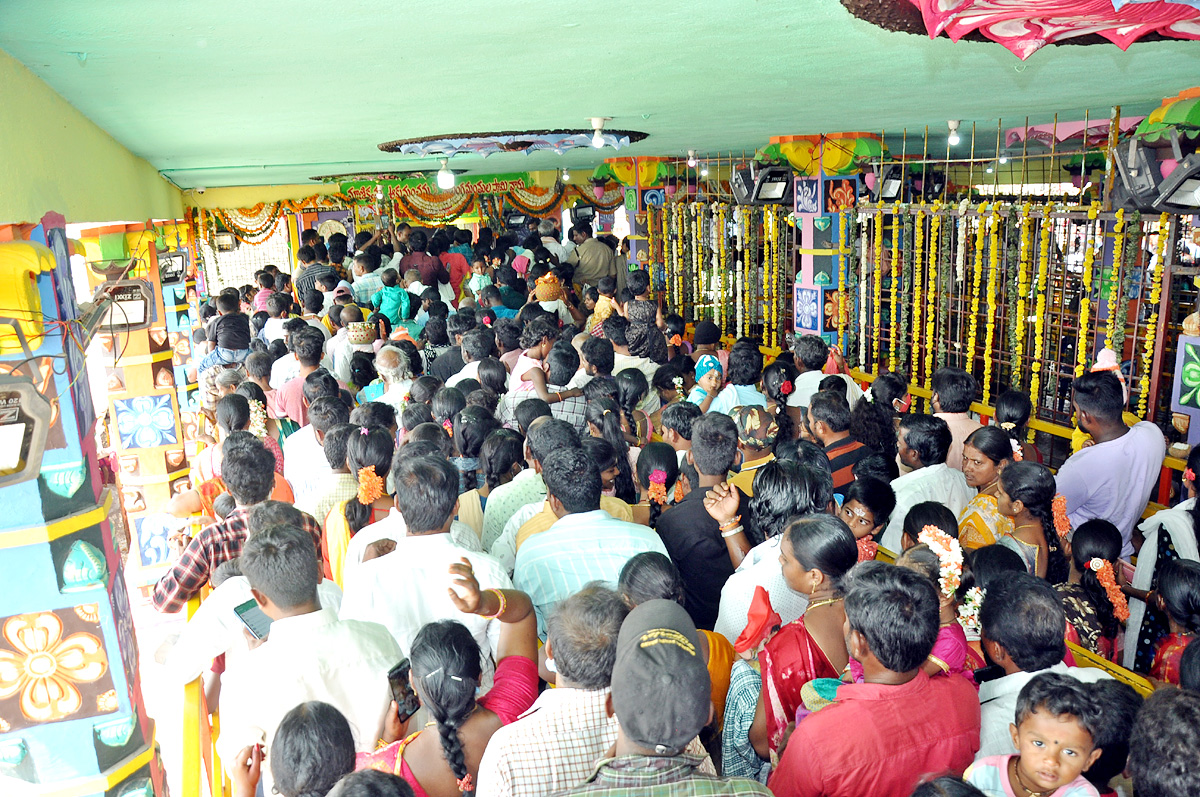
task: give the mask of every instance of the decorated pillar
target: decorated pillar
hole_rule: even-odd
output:
[[[202,420],[199,390],[185,370],[192,351],[191,331],[198,322],[196,289],[184,225],[153,226],[134,224],[92,228],[81,233],[93,289],[113,293],[118,304],[98,327],[93,351],[94,367],[103,367],[109,414],[109,448],[115,452],[119,498],[130,540],[128,564],[132,582],[146,588],[155,582],[171,559],[167,535],[173,530],[162,509],[172,496],[191,488],[185,440],[195,447],[195,432]]]
[[[625,187],[625,206],[630,226],[630,261],[644,268],[650,269],[649,244],[647,232],[647,216],[649,208],[662,208],[676,187],[674,180],[677,170],[674,159],[644,156],[606,159],[592,174],[593,181],[608,180],[615,181]],[[662,290],[664,278],[662,274],[651,274],[655,292]]]
[[[0,325],[0,471],[0,578],[5,587],[0,593],[0,794],[144,797],[166,794],[165,784],[154,741],[154,725],[145,712],[140,689],[137,647],[121,561],[108,519],[114,496],[101,485],[94,436],[96,418],[84,356],[89,335],[104,313],[77,306],[62,216],[51,214],[38,227],[0,233],[0,279],[6,299]]]

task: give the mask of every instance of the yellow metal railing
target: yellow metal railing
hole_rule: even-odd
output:
[[[205,692],[203,675],[184,686],[182,750],[182,784],[183,797],[224,797],[232,793],[231,785],[225,774],[214,743],[219,735],[219,717],[217,711],[208,707]],[[203,601],[203,593],[189,600],[187,607],[187,616],[189,621]]]
[[[1144,677],[1107,660],[1100,656],[1074,643],[1068,642],[1068,648],[1073,655],[1077,666],[1102,669],[1116,679],[1130,686],[1144,697],[1149,695],[1154,691],[1154,687],[1150,681]]]

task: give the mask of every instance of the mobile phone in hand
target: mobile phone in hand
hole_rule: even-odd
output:
[[[261,640],[267,638],[272,620],[261,610],[255,600],[251,599],[235,607],[235,612],[246,628],[255,639]]]
[[[410,682],[410,664],[409,659],[405,658],[388,672],[387,677],[392,696],[398,707],[398,718],[401,723],[405,722],[420,709],[420,702]]]

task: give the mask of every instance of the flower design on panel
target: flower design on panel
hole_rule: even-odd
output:
[[[127,448],[148,448],[177,443],[176,418],[170,394],[142,396],[129,399],[115,399],[114,404],[122,447]]]

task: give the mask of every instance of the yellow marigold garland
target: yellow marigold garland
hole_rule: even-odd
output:
[[[1142,353],[1141,376],[1139,384],[1138,415],[1145,420],[1147,416],[1150,379],[1153,357],[1155,351],[1162,283],[1161,277],[1164,266],[1166,244],[1169,237],[1169,215],[1164,211],[1159,220],[1155,262],[1151,266],[1151,290],[1149,300],[1151,315],[1146,325]]]
[[[998,203],[993,203],[992,212],[988,220],[989,228],[989,266],[987,292],[988,296],[988,312],[986,324],[983,357],[983,404],[988,405],[991,394],[991,381],[993,366],[993,350],[996,322],[999,311],[998,304],[998,288],[1000,265],[1000,244],[999,235],[1000,219]]]
[[[847,286],[846,273],[849,266],[849,249],[847,239],[847,216],[844,212],[838,214],[839,224],[839,256],[838,279],[838,294],[837,345],[844,346],[844,339],[848,318],[849,301],[847,294]]]
[[[1089,332],[1095,249],[1094,242],[1091,238],[1091,233],[1099,211],[1099,204],[1093,201],[1088,210],[1088,224],[1084,239],[1085,248],[1081,280],[1081,292],[1079,306],[1078,337],[1076,349],[1077,358],[1075,369],[1075,378],[1082,376],[1086,372],[1091,347],[1089,343]]]
[[[874,219],[874,249],[873,288],[873,317],[872,334],[873,364],[878,372],[882,351],[881,331],[882,327],[882,277],[883,255],[883,204],[881,200],[878,204],[877,212]]]
[[[942,219],[940,202],[934,202],[931,212],[931,221],[928,272],[927,276],[928,318],[926,325],[926,350],[924,384],[927,389],[931,389],[936,349],[935,338],[937,287],[937,273],[939,262],[939,235]]]
[[[1113,229],[1114,241],[1112,260],[1108,283],[1108,317],[1106,329],[1106,345],[1111,348],[1115,339],[1120,289],[1120,273],[1123,255],[1125,239],[1125,210],[1122,208],[1117,210]],[[1125,313],[1121,313],[1121,324],[1125,323]],[[1119,360],[1122,353],[1117,352]]]
[[[1031,367],[1030,395],[1035,415],[1040,403],[1040,390],[1043,348],[1043,336],[1048,287],[1049,255],[1052,225],[1050,217],[1051,208],[1047,204],[1044,209],[1040,233],[1036,290],[1037,294],[1035,307],[1034,332],[1034,344]]]
[[[981,203],[978,210],[979,216],[976,232],[975,247],[975,253],[972,270],[970,309],[970,313],[968,321],[968,335],[965,352],[967,370],[973,373],[976,353],[981,286],[984,260],[984,248],[987,231],[987,225],[985,215],[988,207],[987,203]],[[963,218],[963,225],[969,224],[969,218]]]
[[[725,234],[725,207],[721,205],[714,210],[713,222],[716,226],[717,258],[719,265],[717,277],[719,282],[719,303],[715,317],[719,317],[719,325],[723,335],[726,330],[727,315],[726,310],[726,275],[725,260],[727,244]]]
[[[912,243],[914,264],[913,272],[912,327],[912,362],[911,371],[914,381],[919,370],[920,358],[920,342],[922,329],[923,307],[923,271],[924,243],[925,233],[924,224],[926,212],[923,206],[917,212],[914,225],[914,239]]]
[[[1025,202],[1021,209],[1020,237],[1016,305],[1016,349],[1014,357],[1012,383],[1018,385],[1021,372],[1026,341],[1027,308],[1026,303],[1029,292],[1031,240],[1032,216],[1031,203]]]
[[[895,371],[898,365],[898,352],[899,336],[898,332],[899,304],[900,295],[899,288],[900,259],[899,242],[901,227],[901,208],[898,204],[893,206],[893,229],[891,253],[891,285],[890,289],[891,309],[889,321],[890,353],[890,370]]]

